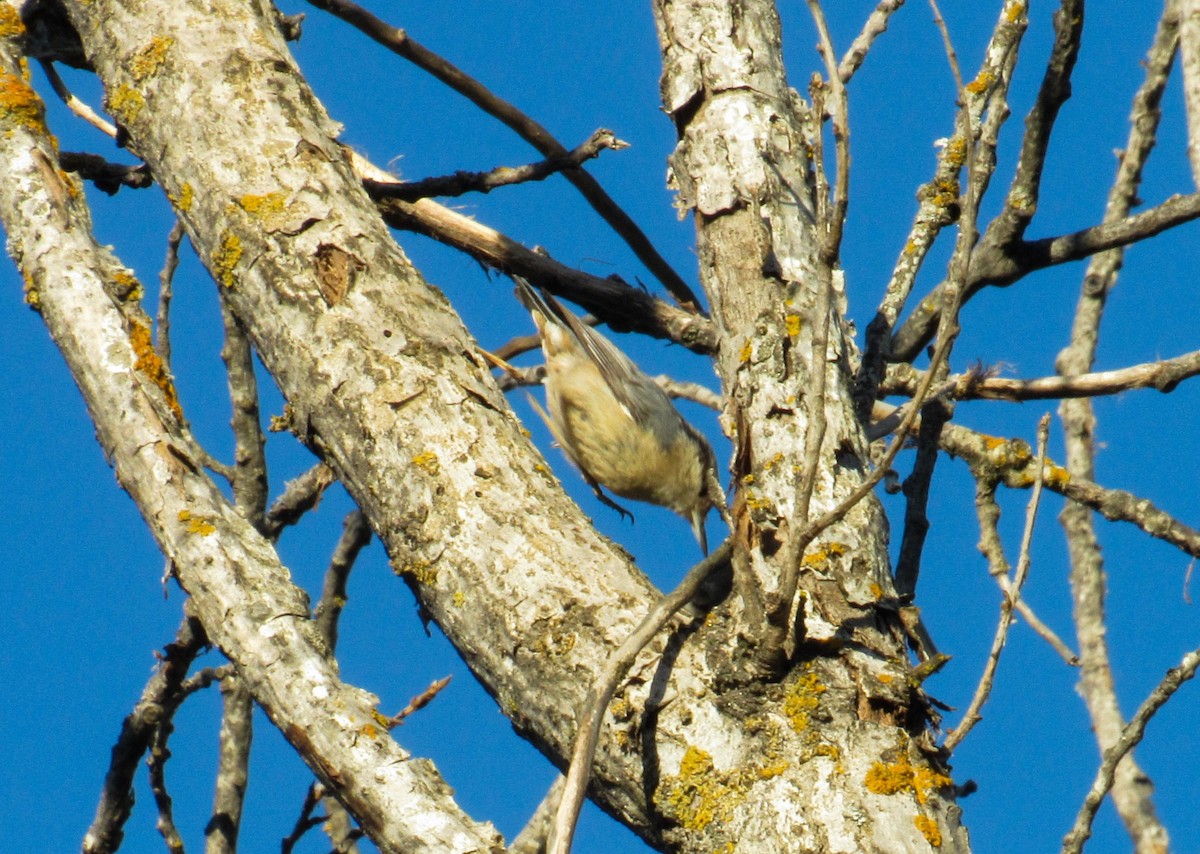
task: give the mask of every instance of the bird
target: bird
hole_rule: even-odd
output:
[[[725,501],[716,475],[715,454],[704,436],[681,416],[664,391],[613,343],[560,304],[552,295],[514,274],[518,297],[532,315],[545,359],[546,410],[530,395],[530,402],[549,429],[553,437],[601,501],[631,519],[633,514],[603,493],[602,486],[618,496],[667,507],[687,520],[705,556],[708,552],[704,521],[710,509]]]

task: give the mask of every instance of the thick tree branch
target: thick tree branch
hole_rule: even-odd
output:
[[[387,851],[498,847],[498,836],[489,826],[472,823],[453,805],[435,771],[409,757],[374,723],[372,698],[340,681],[332,664],[315,645],[302,593],[294,588],[270,547],[197,468],[170,402],[171,382],[153,363],[148,318],[105,289],[113,282],[127,281],[132,275],[94,242],[79,188],[70,193],[53,165],[53,147],[40,122],[17,123],[8,111],[0,116],[0,217],[47,326],[68,363],[93,416],[101,445],[191,597],[208,637],[236,664],[262,706],[319,776],[336,776],[339,792]],[[13,81],[22,80],[14,54],[0,56],[4,73]],[[112,25],[121,15],[99,12]],[[376,725],[374,739],[359,734]],[[98,25],[78,28],[96,36]],[[10,50],[10,42],[0,39],[0,50]]]

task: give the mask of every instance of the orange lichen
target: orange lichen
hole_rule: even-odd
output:
[[[134,369],[145,376],[162,391],[168,406],[175,417],[182,421],[183,415],[176,390],[165,364],[153,346],[150,328],[139,322],[135,321],[130,324],[129,338],[136,357]]]
[[[935,820],[925,815],[916,815],[913,820],[916,827],[923,835],[931,847],[937,848],[941,846],[942,842],[941,832]]]
[[[43,104],[36,93],[25,79],[15,74],[0,72],[0,117],[40,133],[46,132]]]
[[[15,37],[24,34],[25,28],[20,16],[14,7],[7,4],[0,4],[0,37]]]

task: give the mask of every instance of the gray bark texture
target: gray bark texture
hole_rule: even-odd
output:
[[[866,445],[849,396],[854,347],[842,320],[837,278],[818,273],[814,191],[807,159],[815,122],[785,82],[772,3],[657,2],[664,59],[663,100],[680,133],[671,168],[682,205],[696,217],[702,276],[721,334],[719,366],[739,474],[754,476],[735,504],[734,594],[694,632],[676,631],[645,650],[613,704],[598,753],[591,793],[596,802],[656,847],[674,851],[957,852],[969,849],[949,778],[927,736],[929,708],[911,682],[887,563],[885,519],[870,495],[800,555],[786,547],[802,525],[847,497],[869,472]],[[658,595],[643,574],[597,532],[549,476],[448,301],[421,278],[387,230],[336,141],[338,129],[302,80],[266,3],[91,0],[64,4],[131,150],[145,161],[185,224],[189,238],[289,403],[292,431],[332,466],[386,547],[392,563],[518,731],[559,764],[570,754],[576,710],[591,682]],[[208,636],[236,665],[247,688],[316,774],[383,851],[488,851],[503,846],[494,829],[463,814],[431,764],[413,759],[378,725],[372,696],[344,683],[277,554],[199,469],[172,405],[169,376],[156,374],[146,352],[149,323],[119,284],[132,278],[93,238],[76,182],[58,170],[45,130],[35,122],[0,136],[0,202],[6,228],[30,290],[87,398],[104,449],[176,571]],[[827,424],[816,471],[794,472],[815,407]],[[788,554],[803,562],[796,607],[774,601]],[[784,658],[760,655],[773,614],[784,613]],[[830,306],[828,348],[813,348],[819,305]],[[811,477],[812,505],[804,519],[795,510],[799,482]],[[806,392],[816,371],[826,376],[823,400]],[[20,78],[13,55],[3,73]]]

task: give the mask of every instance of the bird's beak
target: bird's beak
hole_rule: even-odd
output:
[[[707,506],[703,510],[699,509],[693,511],[691,517],[691,523],[693,532],[699,544],[704,555],[708,556],[708,549],[706,533],[704,522],[707,514]]]

